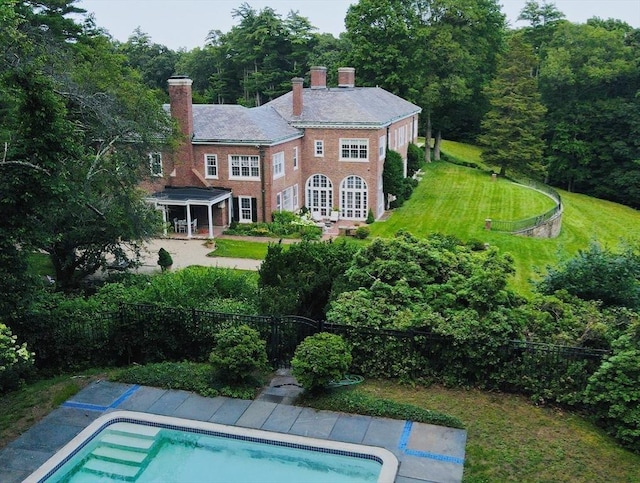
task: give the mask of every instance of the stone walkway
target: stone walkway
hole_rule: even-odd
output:
[[[256,400],[252,401],[224,397],[206,398],[190,392],[100,381],[89,385],[0,451],[0,481],[7,483],[20,482],[39,467],[76,435],[101,415],[116,410],[127,410],[190,419],[345,442],[383,447],[394,453],[400,462],[396,483],[456,482],[462,481],[466,439],[466,431],[427,424],[327,411],[320,411],[288,404],[301,390],[287,373],[279,373]]]

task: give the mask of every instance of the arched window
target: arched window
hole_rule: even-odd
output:
[[[360,177],[353,175],[343,179],[340,188],[340,214],[341,218],[350,219],[366,219],[368,211],[367,186],[366,182]]]
[[[332,184],[329,178],[321,174],[312,175],[307,181],[306,186],[306,199],[305,206],[313,213],[318,213],[324,217],[329,216],[331,210],[333,205],[333,191]]]

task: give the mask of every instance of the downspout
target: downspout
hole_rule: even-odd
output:
[[[262,218],[263,222],[267,223],[266,214],[266,198],[265,175],[265,151],[264,146],[258,146],[259,150],[260,163],[261,177],[261,192],[262,214]]]

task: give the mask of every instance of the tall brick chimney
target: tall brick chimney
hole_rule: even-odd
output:
[[[186,76],[174,76],[168,79],[168,86],[170,101],[170,108],[171,116],[177,120],[180,126],[182,133],[190,140],[193,134],[192,86],[192,80]]]
[[[169,184],[177,186],[194,186],[199,183],[197,178],[193,172],[195,167],[194,163],[193,146],[191,141],[194,133],[194,128],[192,98],[192,80],[186,76],[174,76],[168,79],[168,86],[170,101],[170,112],[172,117],[177,120],[183,135],[183,139],[181,144],[177,149],[174,156],[174,168],[170,175]]]
[[[310,89],[326,89],[326,71],[327,71],[326,67],[320,66],[314,66],[310,68]]]
[[[351,88],[355,87],[355,69],[351,67],[342,67],[338,69],[338,86],[342,88]]]
[[[292,95],[293,101],[292,112],[293,116],[297,117],[301,116],[303,109],[303,85],[304,79],[296,77],[292,79]]]

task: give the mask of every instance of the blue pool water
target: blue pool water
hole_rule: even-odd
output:
[[[318,449],[305,449],[289,443],[279,444],[239,437],[233,437],[120,422],[108,426],[91,439],[82,449],[45,481],[50,482],[67,482],[71,483],[129,481],[142,483],[151,482],[210,482],[339,483],[376,482],[381,469],[381,462],[364,455],[338,454]]]

